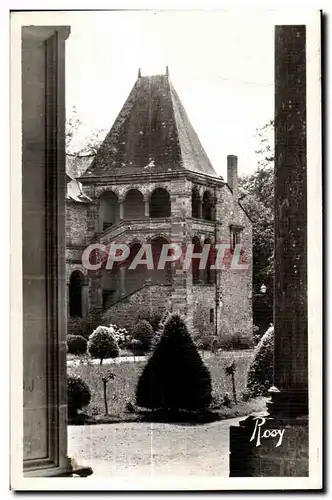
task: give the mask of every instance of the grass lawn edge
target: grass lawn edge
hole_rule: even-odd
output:
[[[75,419],[70,418],[68,422],[69,426],[86,425],[113,424],[135,422],[139,423],[148,422],[159,422],[172,424],[197,425],[218,421],[256,414],[260,414],[266,410],[266,402],[270,398],[262,397],[258,397],[245,402],[240,402],[229,407],[224,407],[221,409],[217,409],[191,415],[189,419],[173,420],[169,418],[164,414],[156,412],[142,411],[130,413],[124,413],[120,415],[112,414],[108,416],[102,415],[94,416],[88,415],[83,412],[78,415]]]

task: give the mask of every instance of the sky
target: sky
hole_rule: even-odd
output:
[[[115,11],[110,12],[77,12],[71,21],[71,33],[66,43],[66,106],[68,118],[74,105],[85,126],[81,131],[81,139],[95,129],[110,129],[136,80],[139,67],[143,75],[163,74],[168,65],[170,78],[208,155],[217,174],[226,177],[226,156],[233,153],[239,157],[239,175],[250,173],[257,167],[257,156],[255,152],[259,144],[254,132],[274,118],[274,26],[277,17],[270,11],[181,11]]]

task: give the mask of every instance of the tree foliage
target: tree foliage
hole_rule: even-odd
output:
[[[274,327],[271,325],[261,339],[255,350],[255,354],[248,371],[247,384],[247,389],[252,397],[256,397],[261,395],[266,396],[273,383],[273,367],[274,345]]]
[[[160,409],[168,411],[177,411],[181,410],[190,411],[206,410],[211,403],[211,379],[210,374],[203,362],[193,341],[185,323],[178,314],[173,314],[166,323],[160,339],[143,371],[138,383],[136,391],[136,400],[138,406],[155,410]]]
[[[240,177],[239,182],[240,201],[253,222],[253,277],[254,291],[258,292],[263,282],[269,291],[272,291],[273,279],[274,228],[274,156],[273,135],[274,125],[272,120],[256,132],[259,142],[259,147],[256,152],[258,160],[257,168],[252,174]]]
[[[69,416],[73,416],[77,414],[78,410],[80,410],[85,406],[89,405],[91,398],[91,393],[89,387],[86,382],[82,380],[79,376],[69,375],[67,378],[67,391],[68,397],[67,401],[68,407],[68,412]]]
[[[101,365],[104,359],[113,358],[117,357],[119,354],[119,348],[116,341],[111,328],[103,326],[99,326],[90,336],[88,342],[88,351],[91,357],[94,358],[100,359],[100,363]]]
[[[107,130],[101,128],[92,130],[87,128],[87,127],[77,110],[76,106],[73,106],[70,116],[66,119],[66,129],[65,138],[66,152],[71,154],[84,155],[95,155],[106,135]]]

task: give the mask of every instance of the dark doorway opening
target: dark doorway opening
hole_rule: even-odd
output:
[[[80,271],[74,271],[71,275],[70,279],[69,292],[69,312],[71,317],[82,317],[82,284],[83,276]]]

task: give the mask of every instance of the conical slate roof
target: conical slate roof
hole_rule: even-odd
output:
[[[139,74],[138,78],[116,120],[97,153],[95,158],[81,178],[102,177],[110,175],[115,175],[178,171],[184,169],[216,177],[217,176],[190,122],[186,112],[174,88],[169,80],[168,75],[143,76]]]

